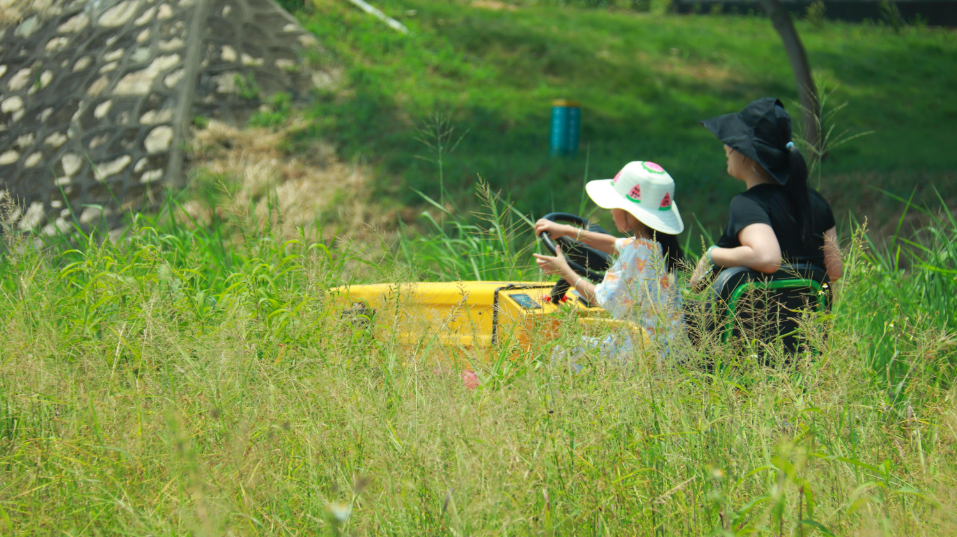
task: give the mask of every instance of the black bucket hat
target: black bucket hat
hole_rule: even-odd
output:
[[[700,122],[721,141],[748,158],[758,163],[771,174],[779,184],[784,185],[789,181],[790,167],[789,154],[792,132],[791,119],[779,99],[772,98],[762,98],[749,103],[741,112],[719,116]]]

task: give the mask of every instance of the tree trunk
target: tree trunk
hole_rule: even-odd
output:
[[[803,113],[805,128],[805,139],[814,149],[819,157],[823,149],[820,134],[822,126],[820,122],[820,105],[806,53],[789,15],[779,0],[759,0],[771,20],[775,29],[780,36],[789,59],[798,87]]]

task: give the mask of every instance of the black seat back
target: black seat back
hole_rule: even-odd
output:
[[[772,275],[740,267],[725,269],[716,278],[712,286],[713,294],[710,298],[707,330],[720,335],[722,341],[732,341],[753,342],[752,350],[772,344],[779,338],[789,356],[810,349],[798,334],[801,313],[808,310],[823,311],[830,307],[830,282],[826,271],[812,264],[788,264]],[[758,356],[764,356],[764,352],[758,352]]]

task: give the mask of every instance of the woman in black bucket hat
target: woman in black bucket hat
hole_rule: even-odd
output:
[[[705,127],[724,143],[728,174],[745,183],[748,190],[732,198],[728,226],[716,245],[710,247],[700,261],[692,277],[691,284],[696,289],[703,287],[705,275],[713,268],[745,267],[769,274],[778,271],[783,261],[814,264],[825,270],[833,283],[842,276],[842,262],[837,240],[834,216],[828,203],[817,191],[808,188],[808,169],[804,158],[791,139],[792,133],[791,118],[777,98],[763,98],[750,103],[739,113],[719,116],[702,122]]]

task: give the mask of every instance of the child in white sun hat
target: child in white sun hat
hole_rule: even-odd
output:
[[[631,235],[626,238],[619,238],[541,219],[535,225],[536,236],[547,231],[553,240],[566,235],[591,247],[618,256],[612,267],[607,270],[603,282],[595,286],[572,270],[559,249],[555,257],[535,254],[538,265],[545,273],[559,275],[588,300],[608,310],[615,319],[637,321],[648,333],[652,340],[661,343],[664,353],[668,353],[668,345],[683,329],[683,317],[681,311],[681,296],[677,289],[675,274],[683,254],[675,236],[685,229],[675,199],[675,183],[669,174],[660,166],[652,162],[629,162],[613,179],[591,181],[585,186],[589,197],[600,207],[610,209],[618,231]],[[607,340],[600,344],[605,354],[610,353],[625,359],[633,347],[627,335],[614,341]]]

